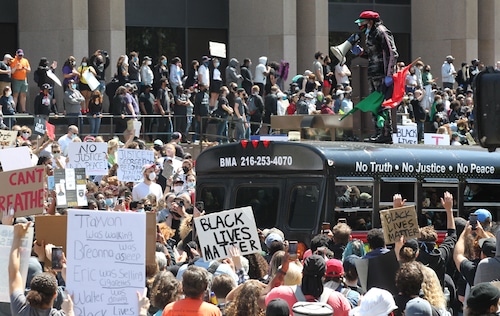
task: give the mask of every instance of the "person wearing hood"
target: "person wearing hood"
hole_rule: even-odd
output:
[[[231,58],[228,65],[225,70],[226,80],[226,85],[228,86],[229,84],[233,82],[237,84],[243,79],[242,75],[238,74],[237,69],[239,62],[236,58]]]
[[[48,77],[47,73],[50,69],[50,71],[54,71],[57,67],[57,62],[53,61],[51,65],[49,67],[49,62],[47,58],[46,57],[42,57],[39,62],[39,64],[37,70],[35,70],[34,75],[34,80],[37,84],[40,89],[41,90],[42,90],[42,86],[47,83],[51,86],[50,91],[51,89],[51,95],[53,96],[52,86],[53,80]]]
[[[267,65],[267,56],[263,56],[259,58],[259,64],[256,66],[255,71],[254,84],[260,87],[260,91],[259,93],[262,97],[264,93],[264,88],[266,83],[266,79],[270,71],[270,67],[268,66]]]
[[[248,95],[252,95],[253,78],[252,73],[250,69],[251,64],[251,60],[249,58],[245,58],[243,62],[243,64],[240,68],[240,71],[242,79],[242,86],[245,90]]]

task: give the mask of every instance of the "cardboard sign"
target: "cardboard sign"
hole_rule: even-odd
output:
[[[67,252],[66,244],[67,240],[67,215],[60,216],[40,215],[36,217],[36,232],[38,240],[44,240],[46,244],[50,243],[54,245],[63,247],[64,252]],[[156,264],[155,258],[156,246],[156,214],[154,213],[146,212],[146,264],[151,265]],[[48,267],[50,263],[47,258],[46,263]],[[57,227],[57,229],[53,228]]]
[[[0,183],[3,183],[2,189],[0,193],[0,210],[6,210],[12,207],[15,210],[14,217],[23,217],[42,213],[44,204],[44,176],[45,172],[43,167],[38,166],[35,167],[19,170],[4,172],[0,172]]]
[[[0,225],[0,269],[5,272],[0,274],[0,302],[5,302],[10,303],[9,290],[9,284],[8,265],[11,248],[13,240],[14,226]],[[20,256],[20,270],[23,281],[23,284],[26,284],[29,262],[33,240],[33,235],[34,229],[30,226],[26,235],[21,239]]]
[[[415,126],[411,126],[397,125],[397,133],[393,133],[393,143],[408,144],[418,144],[418,138],[417,127]]]
[[[54,73],[50,68],[47,72],[47,76],[55,82],[53,83],[55,83],[61,87],[62,85],[61,81],[60,80]]]
[[[399,240],[400,236],[404,236],[406,240],[419,237],[419,229],[417,216],[415,206],[404,206],[404,207],[389,209],[380,211],[380,215],[382,227],[386,244],[391,244]]]
[[[54,188],[56,192],[56,205],[61,208],[68,207],[83,206],[87,206],[86,187],[86,180],[85,169],[81,168],[75,169],[68,168],[64,169],[54,169]]]
[[[34,124],[33,133],[41,136],[45,135],[46,131],[46,125],[47,121],[44,118],[40,117],[35,117],[34,120]]]
[[[200,244],[204,260],[209,261],[229,257],[229,247],[236,246],[240,251],[242,255],[255,253],[261,251],[260,242],[258,235],[253,212],[251,207],[244,207],[226,211],[218,212],[195,218],[196,231],[199,237]]]
[[[209,45],[210,55],[215,57],[226,58],[226,45],[225,43],[211,42],[210,40]]]
[[[439,145],[450,146],[450,138],[448,134],[425,133],[424,133],[424,144],[429,145]]]
[[[142,167],[147,164],[153,164],[155,161],[154,156],[154,152],[150,150],[146,150],[130,149],[119,148],[117,152],[117,161],[118,167],[117,172],[118,180],[126,182],[138,182],[143,180]]]
[[[72,142],[68,144],[68,154],[69,162],[66,167],[69,168],[84,168],[86,175],[108,175],[108,164],[106,156],[107,150],[107,143],[101,142]]]
[[[75,315],[138,315],[138,309],[137,292],[143,293],[146,280],[145,270],[146,262],[146,214],[130,212],[98,212],[94,211],[69,209],[67,219],[67,275],[66,284],[69,292],[73,294]]]
[[[93,91],[98,87],[99,87],[100,83],[99,82],[91,72],[87,69],[88,70],[84,71],[83,76],[87,83],[90,89]]]
[[[33,167],[33,163],[31,159],[30,150],[28,146],[20,146],[22,147],[6,148],[0,150],[0,161],[2,165],[2,171],[9,171],[16,170]]]
[[[18,131],[14,131],[0,130],[0,148],[2,148],[15,147],[16,143],[17,135]]]

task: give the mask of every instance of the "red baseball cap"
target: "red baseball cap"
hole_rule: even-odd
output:
[[[328,277],[339,277],[343,275],[344,271],[343,266],[341,261],[336,259],[329,259],[326,263],[326,269],[325,276]]]
[[[370,10],[361,12],[360,16],[359,17],[354,23],[360,23],[367,19],[374,19],[378,20],[380,17],[379,13],[378,13],[374,11],[368,11]]]

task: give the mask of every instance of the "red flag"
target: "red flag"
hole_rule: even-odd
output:
[[[393,75],[394,86],[393,87],[393,93],[391,98],[384,101],[382,104],[383,107],[388,107],[393,108],[397,106],[403,99],[405,92],[405,88],[406,76],[408,72],[409,68],[413,66],[413,63],[407,66],[400,71],[394,74]]]
[[[56,139],[55,138],[55,127],[54,125],[49,123],[50,122],[46,122],[46,130],[48,137],[52,140]]]

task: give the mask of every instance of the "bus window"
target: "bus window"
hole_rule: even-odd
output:
[[[262,228],[270,228],[276,226],[277,213],[279,202],[280,192],[278,187],[268,187],[261,185],[256,186],[254,183],[252,186],[244,186],[238,187],[236,194],[235,207],[252,206],[257,227]]]
[[[382,209],[389,207],[393,208],[393,198],[394,194],[400,194],[406,201],[405,205],[415,205],[416,195],[416,179],[392,179],[388,178],[386,179],[382,179],[382,182],[380,186],[380,199],[379,208]]]
[[[310,229],[315,227],[317,210],[319,209],[319,186],[315,184],[313,185],[300,185],[293,188],[291,192],[289,221],[288,222],[289,227],[294,228],[306,228]]]
[[[467,216],[471,212],[479,208],[484,208],[489,210],[493,217],[493,221],[497,221],[497,214],[500,210],[500,197],[498,193],[500,190],[500,183],[482,183],[478,181],[468,180],[467,185],[465,186],[463,194],[464,198],[464,206],[467,213],[462,215]]]
[[[198,195],[200,200],[204,202],[205,212],[210,213],[223,210],[223,205],[224,201],[225,191],[224,187],[217,186],[204,186],[201,190],[201,194]]]
[[[453,196],[453,208],[456,216],[457,215],[458,187],[458,183],[422,183],[422,201],[418,202],[422,205],[422,213],[419,219],[419,226],[434,225],[436,230],[446,230],[447,223],[447,219],[444,207],[441,203],[441,198],[443,198],[445,192],[450,192]]]
[[[337,181],[335,189],[336,193],[336,198],[335,221],[337,222],[339,218],[346,218],[348,225],[354,230],[368,230],[372,228],[372,222],[373,202],[372,198],[373,194],[373,187],[372,183],[356,182],[343,182]]]

